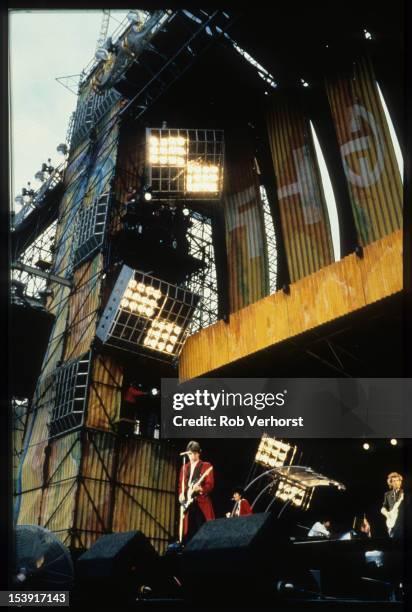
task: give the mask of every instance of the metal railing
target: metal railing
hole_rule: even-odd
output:
[[[62,182],[67,162],[65,161],[55,168],[49,177],[41,186],[27,203],[23,205],[19,211],[12,216],[12,230],[16,229],[18,225],[24,221],[30,213],[41,205],[47,193],[53,189]]]

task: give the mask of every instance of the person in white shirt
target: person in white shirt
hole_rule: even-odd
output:
[[[307,534],[309,538],[330,538],[331,534],[330,530],[331,524],[330,520],[326,520],[322,521],[316,521]]]

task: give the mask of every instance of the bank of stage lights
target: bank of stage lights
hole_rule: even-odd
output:
[[[286,463],[291,466],[297,450],[297,447],[270,436],[263,434],[255,458],[255,462],[269,469],[283,466]]]
[[[147,170],[148,174],[147,181],[151,186],[153,197],[184,197],[202,199],[212,199],[219,198],[221,193],[223,180],[223,153],[224,149],[223,132],[219,130],[176,130],[147,128]]]
[[[187,290],[126,266],[123,266],[97,328],[97,335],[103,343],[124,350],[158,358],[166,361],[178,356],[186,337],[186,331],[198,302],[199,297]]]
[[[294,482],[287,478],[288,470],[288,466],[292,466],[297,451],[297,447],[279,439],[271,437],[267,434],[263,434],[254,461],[269,470],[274,470],[269,476],[274,482],[270,492],[273,496],[283,502],[287,502],[302,509],[307,509],[310,503],[312,491],[300,483]],[[278,473],[275,469],[284,467],[285,475]]]
[[[276,498],[281,501],[288,502],[297,507],[304,509],[308,509],[313,489],[309,492],[307,488],[293,484],[289,483],[284,480],[279,480],[277,488],[274,494]]]

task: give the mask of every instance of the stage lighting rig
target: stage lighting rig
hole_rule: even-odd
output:
[[[151,187],[151,192],[154,199],[177,199],[216,200],[220,199],[223,183],[224,139],[223,130],[189,129],[171,129],[163,128],[146,128],[146,181]]]
[[[97,336],[105,345],[165,361],[171,361],[178,356],[186,338],[188,327],[199,300],[198,296],[183,288],[127,266],[123,265],[110,297],[105,308],[97,329]]]
[[[266,434],[263,434],[255,457],[255,462],[267,468],[273,468],[282,466],[286,463],[290,465],[292,464],[297,450],[297,447],[278,439],[271,437]]]
[[[289,482],[286,480],[279,480],[274,494],[275,498],[285,502],[289,501],[293,505],[302,509],[308,510],[313,492],[313,488],[309,489],[296,483]]]
[[[316,472],[311,467],[296,465],[284,465],[272,471],[270,477],[273,478],[273,485],[270,491],[273,497],[305,510],[309,508],[316,487],[334,487],[340,490],[346,490],[345,485],[328,477]]]

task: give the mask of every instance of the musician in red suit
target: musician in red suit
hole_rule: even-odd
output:
[[[209,463],[201,460],[200,455],[201,451],[199,443],[195,441],[188,442],[186,450],[189,460],[181,469],[179,479],[179,502],[187,500],[189,488],[192,488],[193,494],[193,501],[189,506],[184,516],[183,527],[183,542],[187,543],[199,529],[203,523],[209,520],[213,520],[215,516],[210,495],[214,487],[214,481],[213,466]]]
[[[234,487],[232,494],[232,499],[235,503],[233,508],[231,512],[226,514],[227,518],[242,516],[246,516],[254,513],[247,499],[243,497],[244,493],[242,487]]]

